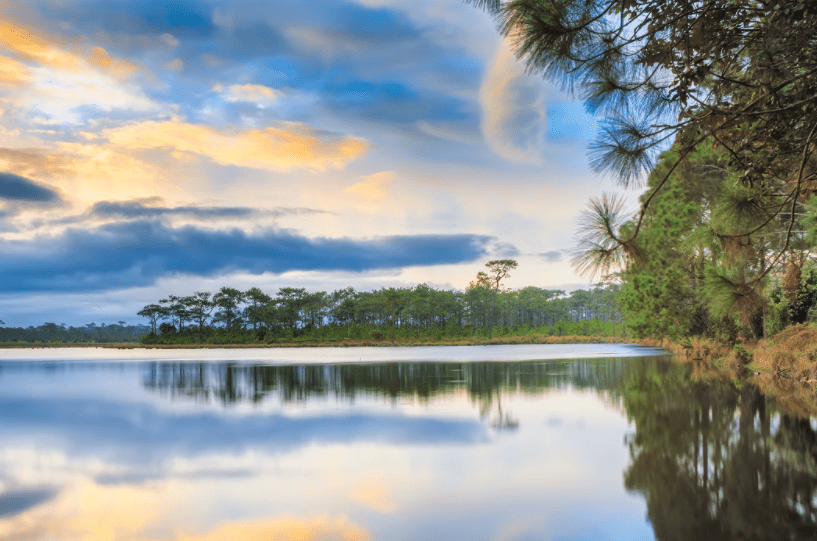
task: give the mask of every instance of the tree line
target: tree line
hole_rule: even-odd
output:
[[[614,284],[598,285],[590,290],[576,290],[569,294],[562,290],[551,290],[531,286],[516,290],[504,288],[501,282],[516,265],[514,260],[497,260],[490,263],[464,291],[436,289],[426,284],[399,288],[392,287],[371,291],[358,291],[351,287],[328,292],[289,287],[280,288],[275,296],[254,287],[244,291],[225,286],[215,293],[198,292],[185,296],[171,295],[145,307],[137,314],[147,318],[151,332],[142,340],[149,343],[219,342],[247,343],[260,341],[369,339],[380,340],[435,340],[466,337],[485,338],[515,334],[612,334],[622,318],[616,303],[620,287]]]
[[[114,324],[102,324],[89,323],[83,326],[68,326],[64,323],[59,324],[48,322],[36,327],[0,327],[0,342],[13,343],[19,342],[34,343],[108,343],[137,342],[151,331],[150,327],[143,325],[127,325],[124,320]]]

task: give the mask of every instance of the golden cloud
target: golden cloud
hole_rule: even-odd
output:
[[[226,100],[236,102],[245,102],[263,104],[269,104],[275,101],[280,97],[280,93],[274,89],[263,85],[249,84],[243,85],[229,85],[224,92]],[[222,91],[220,85],[217,90]]]
[[[58,175],[72,174],[77,164],[77,159],[59,154],[52,154],[42,149],[22,149],[0,148],[0,170],[6,171],[29,178],[48,178]]]
[[[70,177],[64,178],[61,184],[68,193],[82,201],[93,201],[106,198],[111,199],[120,199],[134,197],[147,197],[159,194],[166,196],[177,196],[187,191],[174,178],[180,172],[175,169],[179,161],[170,157],[164,163],[160,160],[140,157],[115,145],[100,143],[80,143],[58,142],[55,154],[64,158],[72,173]]]
[[[54,46],[51,41],[17,24],[0,18],[0,47],[26,61],[34,62],[41,65],[58,66],[64,69],[77,69],[79,66],[77,57]]]
[[[44,36],[17,23],[0,18],[0,49],[4,49],[24,61],[34,63],[38,65],[70,71],[77,71],[82,70],[90,66],[110,73],[119,77],[125,76],[137,71],[137,65],[128,61],[112,58],[103,47],[93,47],[87,55],[77,54],[67,50],[56,40]]]
[[[39,114],[37,122],[62,122],[73,123],[79,120],[82,113],[79,108],[84,105],[91,105],[103,110],[121,109],[147,111],[159,111],[161,107],[146,96],[131,76],[141,68],[129,61],[113,58],[104,48],[90,45],[81,39],[69,43],[59,39],[49,37],[7,19],[0,18],[0,87],[13,90],[7,98],[14,106]]]
[[[344,191],[350,194],[371,200],[377,200],[384,199],[386,195],[386,189],[388,185],[394,182],[398,175],[392,171],[384,171],[362,177],[360,181],[352,185],[345,188]]]
[[[184,168],[187,164],[170,155],[163,160],[138,157],[129,152],[124,152],[108,144],[57,142],[52,148],[0,148],[0,169],[34,180],[45,179],[56,185],[73,199],[88,202],[104,199],[118,199],[136,197],[149,197],[158,193],[170,197],[180,196],[186,193],[186,187],[174,179],[191,177]],[[190,159],[190,155],[185,153],[184,158]]]
[[[18,87],[30,83],[31,79],[28,69],[25,65],[15,60],[5,56],[0,56],[0,88],[4,88]]]
[[[302,124],[286,123],[284,128],[270,128],[239,131],[220,131],[211,127],[173,120],[169,121],[147,121],[105,130],[100,135],[121,150],[143,150],[160,149],[172,152],[186,152],[205,157],[220,165],[251,167],[260,169],[284,172],[299,169],[322,171],[331,168],[342,168],[367,150],[368,144],[364,139],[348,136],[331,136]]]

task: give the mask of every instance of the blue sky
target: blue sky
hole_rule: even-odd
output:
[[[22,1],[10,0],[0,7],[0,318],[9,326],[120,321],[138,322],[137,310],[162,297],[229,287],[258,287],[270,293],[289,286],[328,291],[350,285],[358,289],[425,284],[463,289],[489,259],[514,257],[520,266],[507,285],[570,289],[589,281],[574,274],[569,263],[576,218],[590,196],[599,195],[610,183],[589,173],[586,150],[596,125],[580,104],[537,76],[527,76],[488,15],[458,0],[248,1]]]

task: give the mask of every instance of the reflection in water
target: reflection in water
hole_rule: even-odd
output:
[[[226,405],[244,402],[259,402],[272,393],[278,393],[284,402],[307,401],[311,398],[330,396],[351,400],[361,395],[425,400],[464,389],[475,402],[490,402],[501,392],[539,394],[550,389],[593,389],[601,391],[614,390],[625,374],[631,371],[633,359],[623,358],[560,361],[500,363],[392,363],[276,366],[229,363],[149,363],[144,366],[142,382],[145,387],[175,399],[186,398],[206,401],[216,399]]]
[[[816,539],[817,437],[813,422],[781,415],[754,387],[714,381],[695,381],[685,368],[655,357],[533,362],[329,364],[277,366],[230,363],[159,362],[132,364],[0,364],[0,540],[101,539],[156,541],[301,538],[306,539],[660,539]]]
[[[234,363],[152,363],[145,365],[142,382],[145,387],[175,399],[191,399],[197,401],[217,400],[227,406],[244,402],[259,403],[273,393],[284,402],[306,402],[311,399],[327,396],[352,401],[359,396],[378,396],[392,399],[411,398],[426,402],[431,399],[465,389],[472,401],[479,404],[481,417],[491,419],[491,426],[498,429],[516,429],[519,424],[510,411],[503,411],[501,400],[502,393],[536,395],[551,389],[575,388],[602,391],[614,390],[630,365],[630,359],[612,358],[545,362],[491,363],[395,363],[276,366],[241,365]]]
[[[737,390],[733,385],[710,381],[692,381],[685,372],[650,365],[641,373],[631,374],[622,386],[625,409],[629,418],[635,423],[635,432],[628,438],[632,461],[624,476],[627,488],[642,493],[647,500],[650,519],[659,540],[710,539],[817,539],[815,500],[817,485],[817,435],[810,421],[773,412],[770,402],[750,385]]]

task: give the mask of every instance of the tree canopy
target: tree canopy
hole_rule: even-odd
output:
[[[650,273],[662,273],[655,262],[683,266],[699,256],[693,275],[705,282],[692,297],[705,299],[708,313],[718,318],[738,311],[743,327],[749,327],[768,299],[768,277],[788,273],[796,277],[811,254],[804,224],[814,210],[808,202],[817,188],[817,4],[812,1],[771,2],[755,0],[469,0],[495,14],[501,31],[531,72],[542,74],[583,101],[588,109],[599,116],[602,129],[590,149],[590,163],[597,172],[613,174],[622,186],[631,186],[650,178],[638,212],[631,218],[618,195],[592,199],[580,222],[581,237],[574,262],[579,271],[590,273],[627,269],[631,281],[640,273],[643,291],[655,291],[644,282]],[[687,299],[691,291],[683,287],[672,294]],[[662,316],[657,305],[649,317]]]
[[[726,152],[729,167],[745,190],[742,198],[762,197],[777,205],[766,212],[787,215],[791,234],[797,203],[817,188],[817,168],[813,159],[817,122],[817,3],[802,1],[781,3],[745,0],[672,1],[656,0],[470,0],[494,13],[504,34],[531,71],[542,74],[583,100],[588,109],[601,116],[602,131],[591,147],[591,163],[597,171],[614,173],[623,185],[629,185],[653,170],[659,153],[675,143],[678,155],[644,201],[637,221],[627,237],[609,230],[613,246],[599,246],[598,264],[619,256],[618,250],[635,254],[629,243],[639,232],[646,207],[681,161],[701,144],[715,144]],[[730,234],[748,233],[755,224]]]

